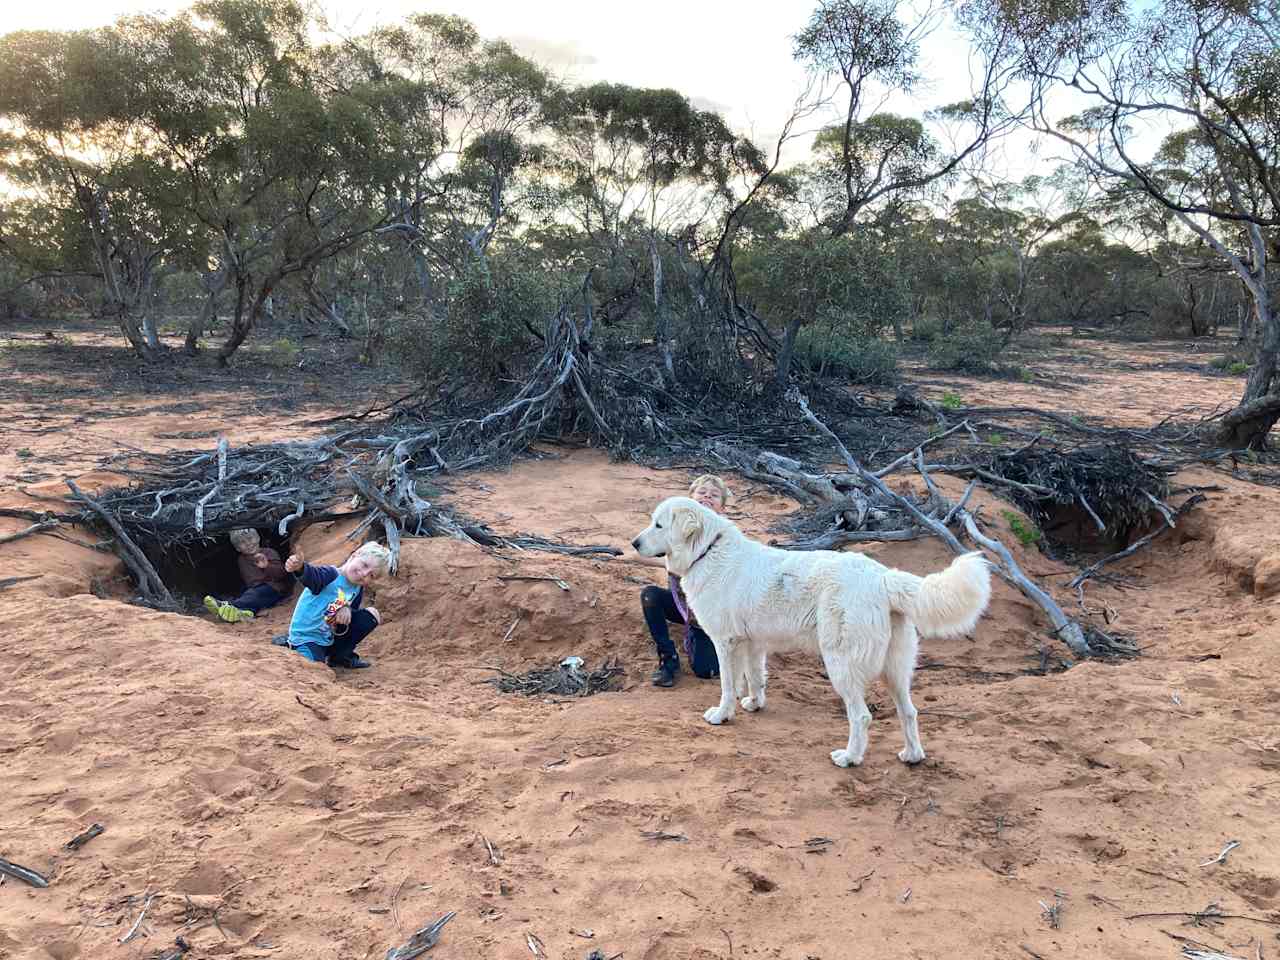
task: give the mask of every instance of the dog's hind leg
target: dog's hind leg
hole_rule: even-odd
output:
[[[832,762],[841,767],[861,765],[867,747],[869,726],[872,718],[865,701],[866,679],[856,664],[850,662],[847,650],[840,645],[829,645],[822,642],[821,647],[824,663],[834,688],[844,701],[850,729],[846,748],[831,751]]]
[[[720,670],[721,692],[720,703],[704,712],[704,719],[715,726],[732,720],[736,711],[736,688],[738,677],[743,671],[743,652],[740,648],[741,644],[733,640],[723,642],[712,636],[712,642],[715,647]]]
[[[915,764],[924,760],[926,755],[919,736],[916,709],[910,697],[910,687],[917,657],[918,643],[917,632],[912,622],[905,617],[895,614],[891,619],[891,639],[883,675],[894,701],[905,741],[905,748],[897,754],[900,760],[908,764]]]
[[[743,644],[738,659],[739,668],[745,675],[747,689],[740,703],[744,710],[751,712],[763,710],[766,704],[767,666],[767,645],[761,641],[748,641]]]

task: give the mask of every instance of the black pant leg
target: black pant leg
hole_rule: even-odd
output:
[[[691,638],[693,646],[693,654],[691,667],[696,676],[706,679],[720,676],[718,658],[714,645],[708,635],[698,627],[693,627],[691,633]]]
[[[370,634],[378,625],[377,619],[366,610],[360,609],[353,612],[347,632],[341,635],[335,633],[333,643],[330,649],[330,658],[339,662],[345,660],[353,654],[358,644]]]
[[[679,660],[676,647],[670,637],[668,623],[684,623],[670,591],[656,586],[647,586],[641,592],[642,608],[646,624],[654,641],[660,660]]]

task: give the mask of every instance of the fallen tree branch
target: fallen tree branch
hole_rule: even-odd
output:
[[[434,922],[416,931],[402,947],[389,949],[386,955],[386,960],[413,960],[429,950],[437,943],[444,927],[457,914],[453,910]]]
[[[887,499],[906,510],[915,520],[938,536],[958,555],[968,552],[949,530],[939,521],[923,513],[915,504],[888,488],[881,479],[865,470],[852,456],[841,440],[811,412],[807,399],[794,387],[788,391],[787,398],[798,405],[805,419],[817,429],[831,439],[839,451],[849,470]]]
[[[59,520],[51,519],[38,522],[16,533],[0,536],[0,544],[4,544],[16,541],[31,535],[56,528],[60,525]]]
[[[46,888],[50,885],[48,878],[34,870],[4,859],[0,857],[0,874],[11,876],[37,888]]]
[[[0,590],[16,584],[42,578],[42,574],[35,575],[19,576],[0,579]]]
[[[117,553],[133,572],[144,597],[155,606],[165,609],[176,609],[178,605],[150,562],[129,536],[116,518],[98,502],[81,491],[72,479],[66,477],[65,482],[75,498],[84,503],[106,522],[116,536]]]
[[[985,536],[978,529],[972,514],[962,510],[961,515],[966,531],[975,542],[992,551],[1000,558],[1003,573],[1022,593],[1045,611],[1054,627],[1053,634],[1061,639],[1076,655],[1089,658],[1093,653],[1080,625],[1066,615],[1049,594],[1031,581],[1022,571],[1006,547],[997,540]]]

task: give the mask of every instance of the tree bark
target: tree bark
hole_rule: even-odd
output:
[[[1240,404],[1221,421],[1218,437],[1219,443],[1236,449],[1266,450],[1268,435],[1280,417],[1280,379],[1277,375],[1277,364],[1280,359],[1280,319],[1274,306],[1266,297],[1254,297],[1254,326],[1259,338],[1259,347],[1254,365],[1251,369]]]
[[[785,332],[783,342],[776,361],[776,373],[775,386],[780,391],[785,390],[788,383],[790,368],[793,359],[795,343],[803,319],[797,318],[790,322]]]

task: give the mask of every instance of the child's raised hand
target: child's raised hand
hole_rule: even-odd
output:
[[[287,559],[285,563],[285,570],[290,573],[295,573],[303,567],[303,562],[301,558],[298,554],[291,554]]]
[[[269,565],[270,562],[264,553],[259,553],[255,556],[254,560],[256,567],[260,569],[266,569]]]

